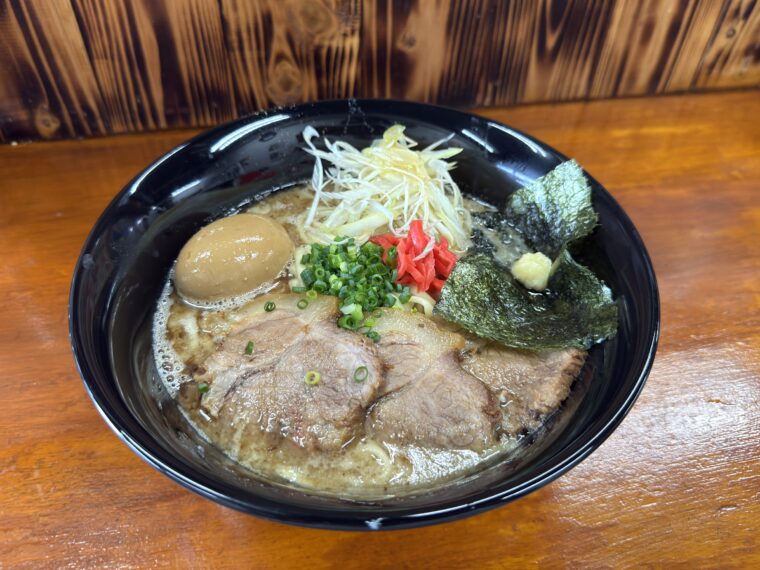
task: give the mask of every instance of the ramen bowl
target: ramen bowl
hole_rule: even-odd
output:
[[[632,222],[610,194],[587,173],[600,223],[576,255],[609,285],[619,305],[618,336],[594,347],[568,399],[539,431],[529,435],[513,453],[460,480],[408,495],[374,501],[357,501],[328,496],[269,481],[244,469],[195,433],[164,389],[155,368],[151,340],[152,315],[171,267],[184,243],[202,226],[269,194],[309,180],[314,161],[303,149],[302,131],[310,125],[326,136],[362,147],[394,123],[405,124],[409,136],[425,145],[449,136],[451,145],[464,148],[453,174],[463,192],[499,205],[514,191],[553,169],[567,158],[538,140],[498,122],[452,109],[401,101],[341,100],[306,104],[257,114],[214,128],[173,149],[136,176],[106,208],[86,240],[74,272],[69,303],[70,334],[76,364],[91,397],[105,421],[130,448],[151,465],[190,490],[226,506],[267,519],[320,528],[373,530],[412,527],[447,521],[491,509],[528,494],[562,475],[600,446],[630,410],[643,387],[654,358],[659,332],[659,303],[655,276],[646,250]]]

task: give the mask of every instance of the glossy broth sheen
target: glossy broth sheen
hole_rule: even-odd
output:
[[[171,274],[154,317],[154,353],[160,376],[182,411],[200,435],[221,449],[230,457],[258,475],[277,483],[294,485],[315,492],[364,499],[401,495],[463,477],[493,458],[501,457],[517,445],[519,438],[503,436],[497,444],[479,453],[465,449],[453,450],[425,448],[415,445],[398,445],[375,441],[365,436],[350,441],[337,453],[309,452],[284,439],[274,447],[262,437],[252,437],[233,422],[225,422],[211,418],[200,406],[200,398],[193,375],[214,351],[235,324],[244,318],[251,303],[250,298],[228,299],[217,304],[218,309],[204,309],[185,303],[175,292]],[[250,212],[271,217],[283,224],[295,245],[301,245],[296,228],[298,218],[311,203],[311,189],[300,187],[290,190],[277,192],[250,207]],[[518,238],[513,246],[500,245],[496,254],[506,260],[518,257],[522,246]],[[266,287],[267,291],[288,292],[287,275],[282,275]],[[467,205],[474,211],[489,207],[469,200]]]

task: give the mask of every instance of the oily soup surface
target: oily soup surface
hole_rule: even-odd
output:
[[[536,412],[509,433],[501,433],[495,442],[482,450],[437,448],[405,442],[378,441],[361,430],[338,450],[329,452],[303,449],[287,438],[270,437],[251,429],[247,423],[229,415],[213,417],[202,406],[198,386],[206,370],[205,365],[235,326],[249,318],[254,310],[261,311],[261,302],[250,297],[217,302],[213,308],[202,308],[185,303],[176,292],[170,275],[154,317],[154,355],[161,378],[183,413],[199,434],[251,471],[276,483],[293,485],[312,491],[362,499],[371,499],[404,494],[454,480],[471,473],[491,460],[505,455],[517,446],[523,431],[538,427]],[[277,192],[250,206],[249,212],[271,217],[283,224],[295,246],[302,245],[297,230],[300,218],[310,205],[312,193],[306,186]],[[508,261],[518,258],[523,247],[519,238],[507,246],[500,242],[494,255]],[[289,292],[288,275],[284,274],[260,290],[266,295]],[[503,391],[493,394],[503,408],[513,404],[510,394]],[[468,199],[466,206],[475,212],[490,207]],[[540,408],[543,417],[557,408],[558,403]],[[466,350],[477,348],[477,340],[468,337]],[[271,425],[267,418],[259,417],[259,425]]]

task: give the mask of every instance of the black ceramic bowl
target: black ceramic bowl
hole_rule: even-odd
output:
[[[85,242],[73,276],[69,312],[71,342],[78,368],[95,405],[111,428],[139,455],[158,470],[197,493],[238,510],[287,523],[326,528],[356,529],[403,528],[445,521],[492,508],[522,496],[557,478],[597,448],[627,414],[642,388],[653,361],[659,330],[658,292],[650,260],[634,225],[607,191],[589,176],[601,225],[577,253],[610,285],[620,305],[620,323],[618,337],[594,348],[570,398],[546,429],[515,455],[457,483],[417,495],[376,502],[355,502],[305,493],[252,477],[192,433],[158,383],[151,353],[150,333],[152,312],[172,262],[187,239],[204,224],[274,190],[281,189],[310,178],[313,161],[303,150],[302,131],[307,124],[333,139],[340,138],[357,145],[365,144],[393,123],[406,124],[410,136],[424,145],[453,134],[451,143],[464,149],[454,176],[463,191],[500,204],[511,191],[548,172],[566,157],[523,133],[484,118],[444,108],[407,102],[350,100],[313,103],[256,115],[215,128],[172,150],[136,177],[109,205]]]

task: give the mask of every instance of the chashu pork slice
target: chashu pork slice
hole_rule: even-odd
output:
[[[568,396],[572,385],[584,363],[587,352],[572,348],[535,352],[509,348],[494,342],[479,340],[475,348],[464,353],[461,362],[461,366],[488,386],[499,398],[502,411],[502,429],[506,434],[515,435],[538,428],[545,415],[557,409]]]
[[[495,443],[499,414],[498,401],[483,383],[459,366],[456,356],[465,344],[461,335],[447,331],[425,316],[387,309],[374,328],[381,336],[378,346],[385,369],[385,379],[380,388],[381,397],[373,407],[367,419],[366,428],[368,434],[380,440],[401,444],[409,443],[433,448],[482,450]]]
[[[206,360],[203,373],[196,376],[197,381],[209,383],[209,391],[202,397],[201,406],[209,415],[235,428],[236,433],[256,431],[264,434],[273,447],[279,441],[286,439],[307,450],[336,451],[351,440],[361,428],[366,408],[374,401],[382,379],[382,368],[374,344],[364,336],[342,330],[336,326],[337,298],[320,296],[303,309],[298,308],[299,295],[280,294],[263,296],[246,308],[243,318],[235,325],[216,352]],[[369,371],[363,383],[354,381],[354,372],[363,365]],[[312,371],[319,373],[319,382],[313,386],[305,382],[306,374]],[[270,300],[277,306],[272,312],[265,312],[264,306]],[[251,355],[245,352],[249,342],[254,343]]]

